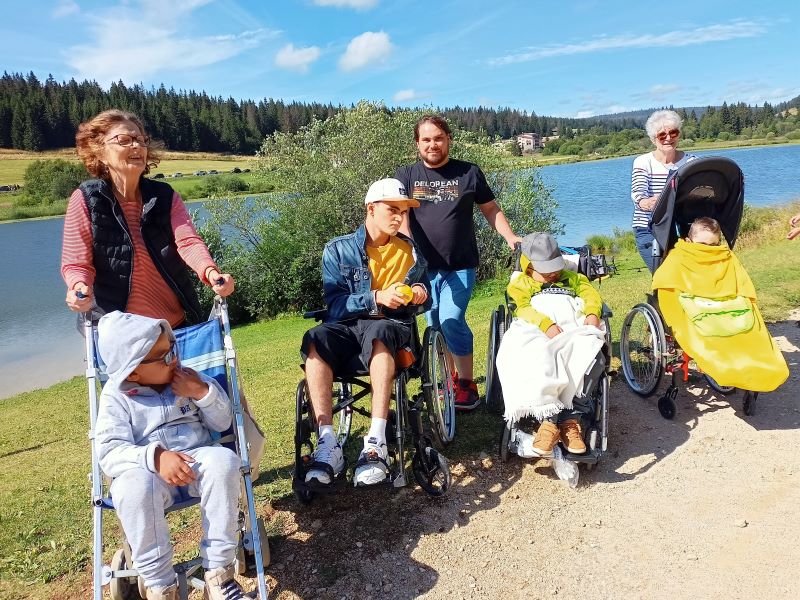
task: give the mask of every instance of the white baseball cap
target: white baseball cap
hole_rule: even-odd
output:
[[[420,206],[419,201],[409,197],[405,187],[399,180],[391,178],[385,178],[377,181],[370,185],[366,195],[364,203],[367,204],[378,202],[398,202],[403,201],[407,202],[410,208],[415,208]]]

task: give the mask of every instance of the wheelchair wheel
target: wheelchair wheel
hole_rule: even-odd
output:
[[[423,378],[428,380],[423,382],[423,389],[432,432],[438,443],[443,447],[450,443],[454,439],[456,429],[455,408],[455,391],[450,370],[447,350],[445,341],[441,332],[428,326],[424,334],[423,345],[425,354],[424,361],[425,366]]]
[[[499,455],[501,462],[507,462],[509,457],[511,438],[513,431],[513,422],[503,419],[499,447]]]
[[[295,467],[293,476],[295,483],[301,483],[305,473],[304,465],[312,460],[313,446],[311,441],[312,423],[313,416],[311,410],[306,381],[301,379],[296,390],[295,450]],[[315,495],[313,491],[302,489],[293,484],[295,496],[302,504],[309,504],[313,499]]]
[[[487,406],[492,413],[500,414],[504,411],[502,391],[497,372],[496,363],[496,359],[502,338],[507,328],[506,309],[505,305],[499,305],[497,309],[492,312],[489,335],[486,366],[486,388],[485,397]]]
[[[353,411],[352,406],[348,406],[338,412],[338,418],[336,422],[336,435],[340,446],[344,447],[349,437],[351,431]],[[338,382],[338,391],[334,393],[334,398],[338,397],[339,401],[351,397],[352,393],[351,384]]]
[[[414,478],[423,490],[431,496],[440,497],[446,494],[450,486],[451,480],[451,476],[449,466],[445,457],[435,449],[431,447],[425,447],[422,452],[415,452],[412,462],[412,470]]]
[[[660,315],[649,304],[638,304],[627,314],[622,327],[620,342],[620,355],[625,379],[632,391],[642,396],[650,396],[659,385],[666,365],[666,343],[664,330]]]
[[[717,383],[710,375],[704,373],[703,375],[707,383],[713,390],[722,395],[729,395],[735,392],[736,388],[732,386],[722,386]]]
[[[142,600],[143,598],[140,594],[137,578],[116,577],[110,580],[110,593],[112,600]],[[110,565],[112,571],[127,570],[132,565],[127,565],[125,554],[123,549],[118,549],[113,556]]]

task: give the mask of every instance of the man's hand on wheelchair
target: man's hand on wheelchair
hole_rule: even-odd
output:
[[[600,326],[600,321],[597,315],[587,315],[584,321],[584,324],[587,325],[593,326],[599,328]]]
[[[154,459],[155,469],[164,480],[169,484],[175,486],[180,486],[190,484],[196,479],[196,475],[190,465],[195,462],[191,456],[182,452],[166,450],[160,447],[155,450]]]

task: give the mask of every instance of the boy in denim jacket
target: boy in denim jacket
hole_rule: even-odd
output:
[[[411,337],[410,323],[416,313],[408,306],[423,304],[429,299],[425,264],[412,239],[397,233],[410,207],[419,206],[419,202],[409,198],[405,187],[397,179],[383,179],[372,184],[365,197],[366,221],[354,233],[336,238],[326,244],[322,260],[324,296],[327,309],[325,322],[305,333],[301,349],[311,401],[319,430],[313,465],[306,473],[306,484],[328,486],[344,467],[342,450],[333,432],[331,391],[334,373],[344,374],[364,369],[369,369],[372,391],[371,427],[364,439],[364,449],[355,470],[355,485],[370,485],[384,481],[388,473],[388,456],[385,433],[395,367],[395,353],[409,344]]]

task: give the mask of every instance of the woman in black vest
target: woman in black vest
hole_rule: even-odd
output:
[[[222,297],[234,291],[234,281],[230,274],[220,272],[203,241],[197,233],[180,195],[167,184],[143,177],[159,163],[161,146],[151,141],[137,115],[117,110],[107,110],[81,125],[76,136],[77,152],[89,172],[97,178],[83,183],[71,196],[65,217],[61,271],[68,288],[66,302],[71,311],[84,312],[95,306],[102,312],[119,310],[168,320],[173,327],[203,320],[190,270]]]

